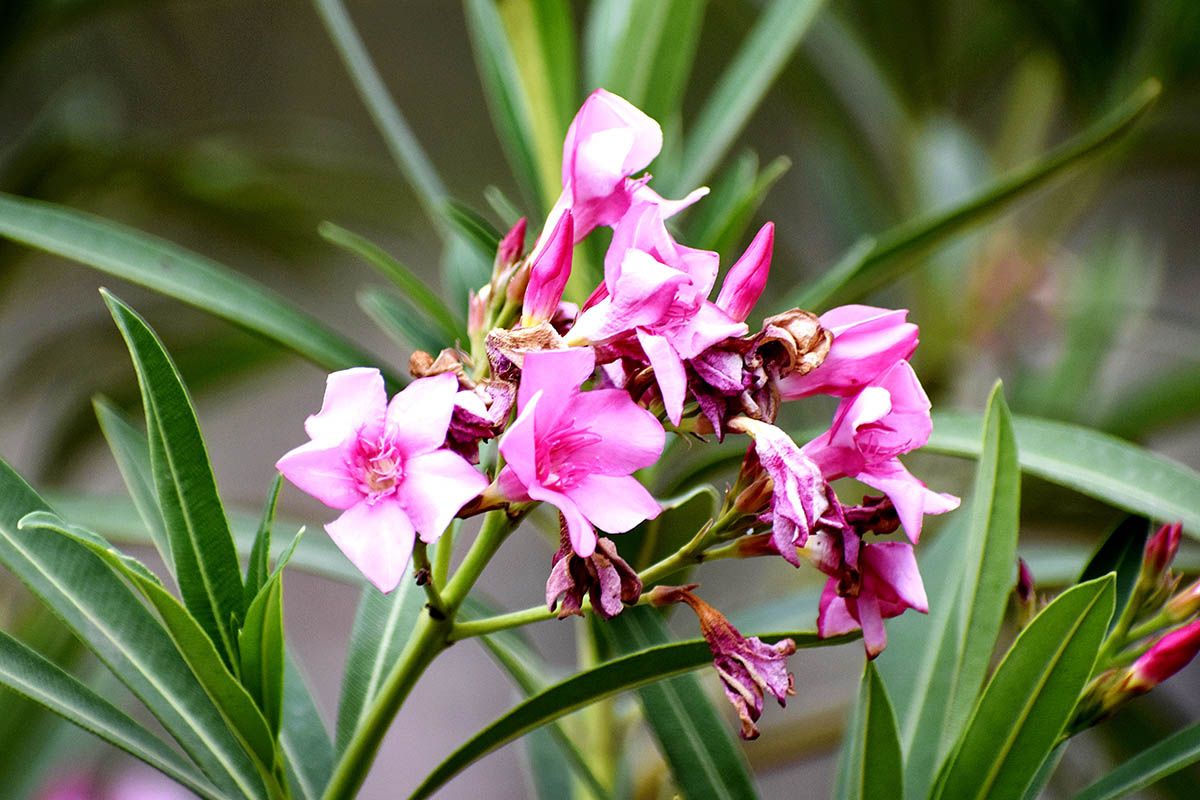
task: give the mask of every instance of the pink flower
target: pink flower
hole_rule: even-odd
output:
[[[741,322],[745,320],[764,290],[768,278],[773,248],[774,228],[773,223],[768,222],[760,230],[742,256],[728,271],[715,303],[732,319]]]
[[[830,575],[820,599],[818,619],[818,632],[823,638],[862,629],[865,648],[869,658],[875,658],[886,646],[886,633],[882,620],[900,615],[910,607],[922,613],[928,613],[928,603],[911,544],[904,542],[863,542],[859,551],[859,569],[855,571],[829,567],[833,563],[841,564],[841,548],[835,535],[819,534],[811,538],[806,553],[818,568]]]
[[[625,532],[644,520],[656,517],[662,508],[630,473],[656,462],[665,444],[665,431],[653,415],[635,404],[621,389],[599,389],[583,392],[578,387],[593,374],[595,357],[591,349],[575,348],[563,350],[532,352],[525,355],[518,395],[518,416],[500,440],[499,449],[508,463],[498,479],[503,492],[512,499],[545,501],[559,508],[567,524],[570,542],[577,555],[587,558],[596,550],[596,536],[592,525],[611,533]]]
[[[459,384],[453,374],[447,373],[415,380],[388,403],[382,377],[376,369],[354,368],[329,374],[322,409],[304,422],[311,441],[288,452],[275,465],[290,482],[330,507],[345,512],[324,528],[350,561],[382,592],[394,590],[406,570],[417,533],[424,542],[435,542],[461,507],[487,487],[487,479],[459,455],[443,448]]]
[[[787,401],[821,393],[848,398],[897,362],[909,358],[917,346],[919,328],[914,324],[906,322],[907,310],[891,310],[861,305],[848,305],[832,309],[819,317],[821,325],[832,332],[834,338],[830,351],[821,365],[805,375],[792,375],[780,381],[779,386],[782,398]]]
[[[904,468],[897,456],[923,446],[931,433],[930,403],[908,361],[901,361],[894,364],[853,396],[840,402],[829,431],[803,446],[802,452],[820,467],[821,473],[829,480],[849,476],[885,493],[893,502],[908,537],[914,543],[918,542],[924,514],[940,514],[959,506],[959,498],[933,492]]]
[[[532,261],[524,296],[521,326],[530,327],[553,318],[558,308],[571,271],[574,241],[573,236],[573,214],[568,210],[562,215],[552,231],[547,244]]]
[[[676,425],[680,424],[687,385],[685,362],[722,340],[744,334],[747,330],[745,324],[729,317],[719,306],[706,300],[717,275],[718,254],[678,245],[664,226],[660,208],[652,204],[640,204],[631,209],[616,227],[605,261],[604,293],[580,314],[568,340],[574,342],[608,342],[632,337],[653,369],[668,417]]]

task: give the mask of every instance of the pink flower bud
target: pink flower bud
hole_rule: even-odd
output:
[[[1023,558],[1018,558],[1018,581],[1016,587],[1016,593],[1019,604],[1025,605],[1032,602],[1034,598],[1034,588],[1035,584],[1033,575],[1028,565]]]
[[[1163,580],[1177,552],[1181,537],[1182,526],[1180,522],[1164,525],[1147,540],[1144,550],[1142,569],[1142,577],[1148,587],[1157,587]]]
[[[526,220],[523,216],[501,240],[498,246],[496,261],[497,268],[503,268],[516,263],[520,258],[523,251],[526,232]]]
[[[1190,618],[1200,611],[1200,580],[1197,580],[1169,600],[1166,605],[1167,618],[1173,623],[1178,623]]]
[[[715,304],[740,323],[745,320],[764,290],[769,272],[773,248],[774,224],[769,222],[762,227],[740,259],[732,266],[727,274]]]
[[[546,245],[540,249],[532,263],[524,296],[522,322],[522,327],[531,327],[541,322],[552,319],[562,298],[571,270],[574,239],[573,234],[574,229],[572,212],[565,211],[555,226]]]
[[[473,291],[469,293],[468,314],[468,332],[472,335],[482,331],[484,327],[491,294],[490,286],[485,286],[478,294]]]
[[[1140,694],[1148,691],[1186,666],[1200,650],[1200,619],[1163,636],[1145,653],[1137,659],[1131,667],[1122,688],[1130,694]]]

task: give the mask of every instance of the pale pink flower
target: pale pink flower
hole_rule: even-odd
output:
[[[729,270],[715,302],[730,318],[739,322],[744,322],[766,286],[773,249],[774,225],[768,221],[760,230],[741,257]]]
[[[857,393],[839,404],[829,431],[803,446],[802,452],[817,465],[827,480],[851,477],[886,494],[894,504],[907,536],[914,544],[918,541],[924,515],[944,513],[958,507],[959,498],[933,492],[903,467],[897,456],[925,445],[932,430],[929,400],[908,362],[899,360]]]
[[[818,618],[818,632],[823,638],[862,629],[865,649],[869,658],[875,658],[886,646],[886,632],[882,620],[900,615],[909,608],[928,613],[928,602],[911,544],[904,542],[862,542],[858,555],[858,570],[852,571],[829,566],[842,563],[839,537],[822,533],[811,538],[806,553],[815,566],[830,575],[820,599]]]
[[[463,505],[487,487],[487,479],[458,454],[443,448],[458,388],[458,380],[451,372],[416,380],[388,402],[382,377],[376,369],[354,368],[330,374],[321,411],[305,420],[305,428],[311,441],[288,452],[275,465],[288,480],[326,505],[345,513],[324,527],[339,548],[373,584],[386,593],[396,587],[409,563],[416,534],[425,542],[435,542]]]
[[[833,341],[828,354],[819,367],[804,375],[792,375],[780,380],[779,387],[783,400],[791,400],[817,394],[828,394],[840,397],[849,397],[898,362],[910,358],[918,343],[919,326],[906,322],[907,310],[892,310],[860,305],[848,305],[834,308],[819,317],[821,325],[833,334]]]
[[[596,536],[592,525],[611,533],[623,532],[660,513],[661,507],[631,473],[656,462],[665,444],[665,431],[654,416],[634,403],[621,389],[597,389],[584,392],[578,387],[593,374],[595,357],[591,349],[573,348],[564,350],[532,352],[525,354],[518,394],[518,416],[500,440],[499,448],[507,463],[499,478],[501,491],[513,500],[541,500],[558,507],[566,522],[574,553],[586,558],[596,550]]]

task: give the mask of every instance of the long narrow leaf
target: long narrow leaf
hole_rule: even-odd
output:
[[[328,783],[332,772],[333,760],[333,746],[322,719],[313,699],[313,694],[290,653],[285,660],[284,689],[282,717],[283,721],[279,742],[287,765],[288,778],[294,795],[305,800],[317,800]]]
[[[837,800],[865,800],[872,797],[881,800],[903,800],[903,762],[894,713],[885,687],[873,663],[869,660],[865,666],[853,717],[846,733],[838,769],[834,795]]]
[[[190,763],[139,723],[66,672],[17,640],[0,630],[0,683],[20,693],[73,723],[118,747],[167,775],[201,797],[221,800],[221,795]]]
[[[412,313],[411,307],[401,295],[375,287],[368,287],[359,291],[356,298],[359,305],[372,321],[404,348],[429,352],[436,354],[444,347],[452,346],[454,340],[445,340],[420,317]]]
[[[1113,577],[1107,576],[1070,588],[1045,608],[1018,636],[991,679],[934,796],[959,800],[1021,800],[1039,767],[1056,744],[1088,680],[1114,609]]]
[[[1016,417],[1013,423],[1022,469],[1029,473],[1101,500],[1117,508],[1158,520],[1181,520],[1188,534],[1200,537],[1200,473],[1170,459],[1103,433],[1071,424],[1027,417]],[[971,457],[979,453],[977,439],[978,415],[943,410],[934,414],[934,432],[926,448],[932,451]]]
[[[1127,761],[1076,795],[1073,800],[1115,800],[1131,795],[1135,792],[1200,761],[1200,722],[1173,734]]]
[[[0,236],[78,262],[171,296],[275,341],[323,367],[332,370],[379,362],[363,350],[264,286],[209,259],[167,241],[75,209],[0,193]]]
[[[933,246],[996,213],[1068,169],[1102,152],[1125,135],[1153,104],[1162,89],[1158,81],[1151,79],[1146,82],[1126,101],[1112,113],[1087,130],[1067,141],[1032,165],[1010,172],[960,204],[927,217],[904,223],[878,236],[875,245],[850,268],[828,272],[812,284],[789,295],[783,306],[820,309],[844,300],[862,295],[900,274],[916,262],[898,263],[894,261],[898,256],[912,254]]]
[[[674,190],[687,190],[704,182],[719,163],[764,97],[771,84],[793,53],[822,6],[822,0],[774,0],[755,24],[705,103],[685,142],[682,173],[674,184]]]
[[[185,605],[231,665],[236,657],[235,634],[230,626],[244,611],[244,586],[234,544],[218,493],[196,416],[180,376],[158,338],[141,317],[111,294],[103,295],[132,355],[140,384],[147,423],[152,469],[175,565],[175,575]]]
[[[412,799],[428,797],[464,768],[491,752],[534,729],[590,704],[622,692],[691,671],[712,662],[712,653],[704,639],[692,639],[681,642],[651,647],[607,661],[564,680],[521,703],[471,738],[432,771],[414,792]],[[760,638],[773,642],[785,637],[793,639],[799,648],[841,644],[859,638],[854,634],[822,640],[812,632],[787,632],[774,634],[759,634]]]
[[[0,461],[0,560],[68,625],[116,676],[139,698],[223,794],[236,797],[265,797],[265,791],[253,763],[187,665],[161,624],[108,565],[82,544],[62,536],[48,535],[43,531],[20,530],[16,523],[28,513],[50,509],[6,463]]]

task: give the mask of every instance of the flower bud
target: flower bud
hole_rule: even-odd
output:
[[[1133,695],[1145,693],[1186,666],[1200,650],[1200,619],[1165,635],[1133,663],[1121,684],[1121,688],[1129,694]]]
[[[1037,614],[1037,604],[1034,579],[1033,575],[1028,565],[1023,558],[1018,558],[1018,580],[1015,588],[1018,622],[1023,629]]]
[[[1166,602],[1166,612],[1168,620],[1172,623],[1179,623],[1192,617],[1200,611],[1200,578]]]
[[[468,332],[473,337],[477,334],[481,334],[486,323],[486,318],[491,296],[491,289],[490,285],[486,285],[477,293],[473,291],[469,292],[468,315]]]
[[[526,231],[526,220],[523,216],[499,242],[497,253],[494,264],[494,271],[500,271],[511,266],[520,260],[524,247],[524,242]]]
[[[1173,524],[1164,525],[1147,540],[1144,549],[1140,580],[1147,590],[1153,590],[1163,583],[1178,549],[1181,537],[1182,525],[1177,522]]]
[[[740,322],[745,320],[764,290],[769,272],[773,247],[774,229],[773,223],[768,222],[760,230],[743,255],[730,269],[715,303],[734,320]]]
[[[561,217],[551,233],[546,245],[540,249],[529,268],[527,286],[524,290],[523,310],[521,323],[523,327],[530,327],[552,319],[557,311],[571,271],[573,248],[573,214],[568,210]]]

